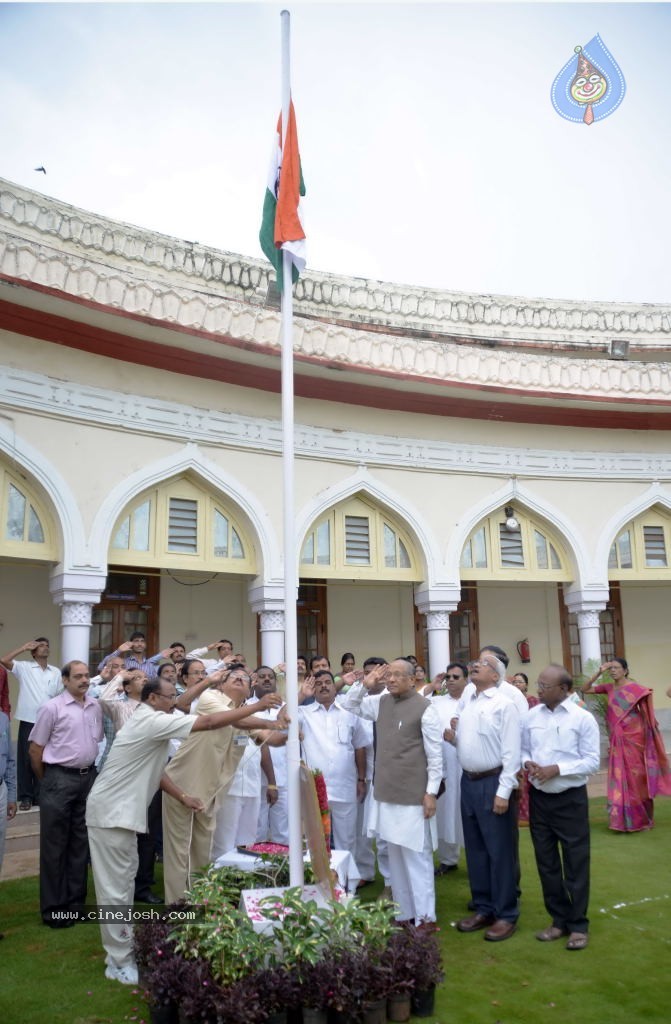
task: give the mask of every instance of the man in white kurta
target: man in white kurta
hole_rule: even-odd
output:
[[[321,770],[325,780],[332,825],[332,845],[334,849],[347,850],[354,858],[356,843],[357,804],[365,798],[366,788],[365,780],[366,760],[365,749],[369,741],[364,725],[356,716],[341,707],[335,699],[337,691],[333,675],[326,669],[315,673],[314,703],[298,707],[299,721],[302,732],[302,749],[305,762],[310,768]]]
[[[445,784],[445,791],[438,801],[436,816],[438,836],[438,852],[440,864],[435,873],[439,876],[457,868],[463,843],[463,834],[460,801],[461,771],[456,750],[453,744],[445,740],[445,732],[451,730],[452,719],[457,716],[460,697],[467,682],[467,667],[459,663],[449,663],[444,676],[437,677],[443,684],[448,693],[434,695],[430,698],[439,715],[443,731],[443,777]]]
[[[377,741],[375,759],[374,798],[368,830],[388,842],[392,895],[399,908],[399,920],[423,925],[435,922],[435,895],[432,851],[436,848],[436,797],[442,776],[442,731],[438,714],[427,699],[420,696],[414,689],[414,666],[405,659],[399,659],[369,674],[362,683],[356,683],[340,701],[343,707],[376,723]],[[371,696],[365,695],[384,671],[388,693]]]

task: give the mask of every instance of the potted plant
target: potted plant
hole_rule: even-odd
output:
[[[134,929],[134,947],[140,983],[146,992],[153,1024],[176,1024],[178,1001],[181,993],[180,984],[181,957],[176,956],[174,942],[170,937],[171,926],[163,915],[161,918],[143,922]]]
[[[414,926],[407,924],[397,926],[390,937],[387,946],[382,956],[382,962],[389,970],[390,983],[387,1001],[387,1016],[390,1021],[403,1022],[410,1020],[411,996],[415,988],[415,981],[417,962],[414,947]]]
[[[287,1011],[298,1011],[300,1004],[300,987],[295,972],[282,965],[275,965],[261,970],[245,979],[244,984],[255,990],[259,995],[266,1018],[266,1024],[286,1024],[287,1018]]]
[[[322,1014],[325,1022],[324,976],[318,967],[324,950],[328,946],[330,912],[327,907],[321,907],[313,900],[303,900],[301,888],[290,888],[279,897],[267,897],[260,901],[267,918],[279,924],[272,934],[273,947],[268,952],[268,962],[274,968],[282,967],[292,975],[295,981],[297,997],[303,1007],[303,1024],[316,1024]]]
[[[414,948],[416,955],[415,980],[415,988],[411,995],[411,1010],[414,1017],[424,1017],[433,1016],[434,1010],[436,985],[442,982],[444,977],[440,947],[435,931],[421,927],[414,930]]]
[[[267,1019],[264,1004],[263,994],[246,978],[231,985],[225,986],[219,985],[213,977],[206,962],[200,959],[185,961],[181,974],[180,1024],[259,1024]]]
[[[186,965],[184,959],[167,947],[159,953],[154,964],[146,971],[144,984],[149,1005],[152,1024],[177,1024],[178,1016],[178,1008],[181,1002],[184,985],[184,973]]]

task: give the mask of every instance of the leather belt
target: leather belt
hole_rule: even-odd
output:
[[[72,767],[51,763],[46,763],[46,767],[51,768],[55,768],[68,773],[79,775],[85,775],[95,768],[94,764],[80,768]]]
[[[496,767],[482,772],[469,772],[465,770],[463,771],[463,775],[467,777],[470,781],[476,781],[497,775],[499,775],[503,769],[501,765]]]

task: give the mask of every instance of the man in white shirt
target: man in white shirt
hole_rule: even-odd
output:
[[[498,685],[505,675],[505,665],[492,654],[485,654],[471,665],[471,678],[476,691],[466,700],[458,720],[455,738],[448,729],[445,738],[456,740],[459,762],[462,768],[461,802],[464,839],[474,915],[457,922],[457,930],[470,933],[484,928],[486,941],[503,941],[515,933],[518,914],[515,857],[515,816],[510,797],[517,784],[516,776],[520,766],[521,721],[515,705],[502,694]]]
[[[17,798],[19,802],[19,810],[26,811],[39,802],[39,781],[33,772],[29,754],[29,736],[35,723],[38,711],[46,701],[63,691],[60,669],[48,663],[49,641],[45,636],[37,639],[23,644],[0,659],[3,666],[14,674],[19,683],[19,697],[15,716],[19,724],[16,759],[17,769]],[[31,660],[19,661],[15,660],[20,653],[31,652]]]
[[[202,662],[208,675],[227,667],[230,662],[237,661],[244,664],[244,657],[241,655],[234,656],[233,645],[230,640],[224,639],[195,649],[189,652],[186,656],[186,660],[196,659]],[[216,649],[218,657],[214,659],[206,658],[207,653]]]
[[[586,778],[598,769],[600,761],[599,729],[594,716],[571,700],[572,680],[566,669],[552,663],[540,673],[537,685],[541,703],[530,711],[523,728],[522,751],[523,765],[529,772],[530,830],[546,908],[551,917],[551,925],[535,935],[539,941],[550,942],[568,934],[566,948],[570,950],[585,949],[588,941],[588,923],[587,912],[589,893],[590,837]]]
[[[337,690],[332,672],[322,669],[314,674],[314,703],[298,707],[299,721],[302,732],[302,748],[305,761],[310,768],[321,770],[325,780],[332,826],[332,848],[347,851],[354,857],[356,844],[357,805],[366,795],[366,749],[369,739],[362,721],[335,701]],[[311,696],[312,687],[303,685],[301,696]]]

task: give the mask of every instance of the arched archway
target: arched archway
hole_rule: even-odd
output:
[[[416,645],[414,586],[421,581],[440,579],[439,546],[424,518],[402,495],[394,492],[362,466],[357,472],[319,493],[300,510],[297,519],[298,554],[301,585],[299,592],[299,643],[310,653],[329,653],[337,670],[342,653],[353,650],[360,665],[365,657],[373,655],[392,657],[404,651],[414,653]]]
[[[568,617],[563,588],[589,577],[590,563],[587,547],[577,527],[564,515],[526,487],[510,480],[469,510],[448,541],[446,559],[450,578],[457,578],[461,586],[461,604],[451,616],[451,657],[467,661],[483,644],[494,643],[506,650],[513,668],[529,664],[532,674],[551,661],[570,661]]]
[[[109,569],[107,587],[100,604],[94,612],[91,639],[91,660],[115,647],[134,627],[146,631],[151,654],[178,639],[189,650],[228,636],[253,660],[257,650],[256,617],[249,606],[248,587],[253,578],[280,578],[281,568],[277,545],[268,513],[249,490],[201,453],[196,445],[188,445],[181,452],[143,468],[114,487],[100,508],[92,532],[92,545],[99,551],[105,544],[105,559]]]

